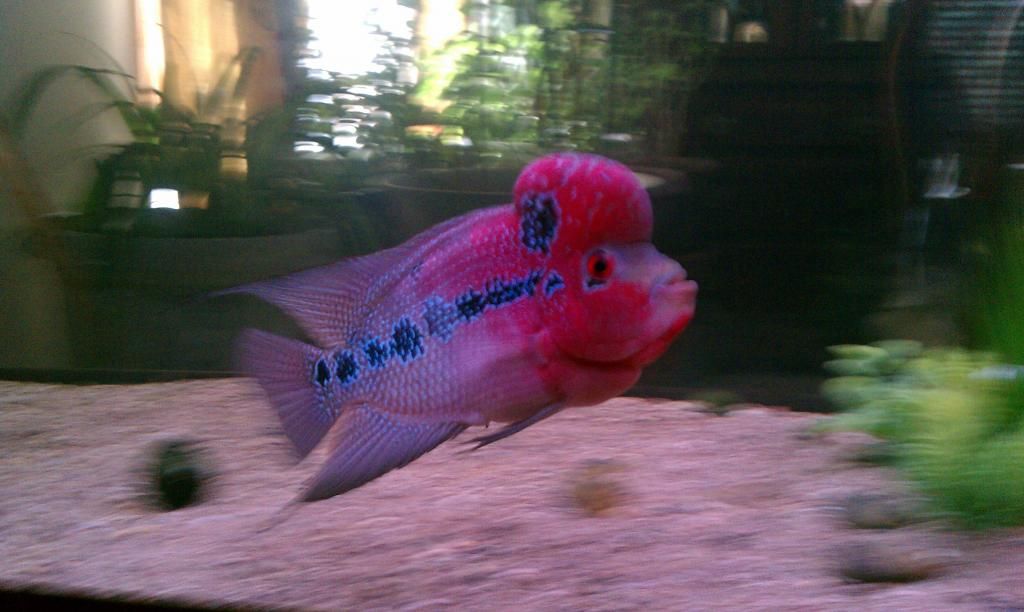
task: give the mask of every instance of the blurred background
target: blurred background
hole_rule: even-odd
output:
[[[653,197],[656,246],[681,261],[701,286],[697,319],[667,355],[644,374],[638,393],[674,397],[722,390],[755,401],[821,408],[817,393],[828,346],[909,337],[930,345],[976,347],[992,340],[983,299],[995,284],[1024,287],[1024,280],[991,274],[1005,247],[1006,228],[1019,229],[1024,109],[1024,1],[1002,0],[6,0],[0,4],[0,329],[0,376],[85,383],[232,375],[231,340],[246,325],[296,333],[282,314],[249,298],[196,299],[215,290],[393,246],[441,220],[486,205],[508,202],[517,171],[531,158],[553,150],[593,151],[621,160],[639,174]]]

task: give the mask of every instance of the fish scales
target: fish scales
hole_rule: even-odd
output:
[[[468,427],[496,421],[512,424],[479,440],[481,446],[504,438],[569,406],[592,404],[621,393],[636,381],[642,369],[662,353],[693,317],[696,287],[677,263],[657,252],[649,242],[653,224],[649,198],[630,171],[617,163],[594,155],[554,154],[530,163],[517,180],[512,204],[480,210],[437,226],[394,249],[231,290],[252,293],[283,308],[305,328],[317,347],[251,330],[240,341],[241,366],[261,383],[300,457],[326,437],[330,456],[301,498],[308,501],[338,495],[405,464]]]
[[[526,322],[536,318],[535,305],[527,302],[530,268],[537,269],[539,262],[515,259],[509,247],[511,232],[507,211],[498,210],[493,214],[473,219],[451,230],[453,240],[465,240],[457,251],[435,249],[423,254],[423,259],[410,274],[399,280],[393,291],[394,299],[378,302],[354,332],[350,342],[325,350],[325,356],[346,351],[354,352],[361,374],[354,383],[347,383],[351,395],[362,397],[374,396],[390,413],[413,419],[452,419],[481,424],[487,421],[478,412],[487,395],[494,393],[496,371],[491,362],[504,358],[488,337],[518,337]],[[416,343],[402,342],[397,329],[404,321],[417,337]],[[430,316],[439,310],[450,315],[450,320],[432,326]],[[343,400],[339,382],[334,380],[335,396]],[[519,380],[507,382],[511,392]],[[463,376],[453,377],[451,372],[462,372]],[[490,372],[490,377],[477,375]]]

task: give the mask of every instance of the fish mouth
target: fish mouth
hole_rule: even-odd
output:
[[[660,298],[679,305],[683,308],[694,309],[699,286],[695,281],[688,279],[684,270],[680,269],[664,275],[655,280],[652,293]]]
[[[675,339],[688,325],[693,318],[696,306],[691,305],[681,309],[672,322],[656,339],[640,349],[626,360],[635,367],[643,368],[657,360],[668,348]]]
[[[695,281],[687,279],[685,271],[680,268],[657,278],[654,283],[651,294],[654,302],[661,305],[658,326],[662,326],[658,337],[635,353],[627,360],[636,367],[644,367],[655,361],[669,346],[672,342],[687,326],[693,318],[695,313],[698,285]]]

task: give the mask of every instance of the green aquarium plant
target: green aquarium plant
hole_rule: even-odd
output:
[[[970,268],[964,283],[965,320],[973,348],[925,348],[914,342],[890,341],[867,346],[832,346],[833,359],[825,367],[837,375],[823,384],[824,395],[845,412],[824,423],[825,430],[860,430],[891,443],[893,461],[933,500],[937,509],[953,514],[965,525],[976,527],[1024,525],[1024,308],[1024,218],[1019,185],[1011,180],[974,239]]]
[[[891,460],[922,488],[939,510],[950,513],[967,526],[982,527],[1024,524],[1024,370],[1003,364],[996,353],[952,348],[925,348],[911,341],[887,341],[869,345],[844,345],[829,348],[835,358],[825,367],[837,375],[824,383],[823,394],[844,412],[825,421],[820,427],[825,431],[852,430],[867,432],[891,444]]]

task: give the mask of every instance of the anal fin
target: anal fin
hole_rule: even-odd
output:
[[[335,496],[358,487],[394,469],[400,468],[463,431],[468,426],[455,422],[428,423],[407,422],[365,404],[346,405],[330,435],[331,449],[328,458],[300,497],[301,501],[315,501]]]

